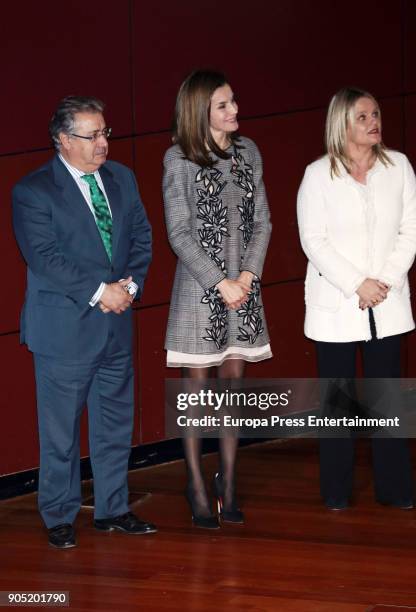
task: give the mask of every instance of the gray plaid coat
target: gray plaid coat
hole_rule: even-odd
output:
[[[261,347],[269,342],[260,289],[260,280],[271,231],[268,203],[262,178],[262,160],[255,143],[249,139],[241,137],[228,151],[232,153],[232,158],[227,160],[220,159],[211,167],[201,167],[185,159],[178,145],[173,146],[165,153],[163,185],[166,224],[170,243],[178,259],[171,300],[165,348],[191,354],[220,354],[229,347]],[[248,301],[235,311],[227,310],[215,285],[224,278],[236,279],[243,270],[251,271],[256,275]]]

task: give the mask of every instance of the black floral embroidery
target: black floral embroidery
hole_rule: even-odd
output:
[[[237,206],[239,211],[240,211],[242,222],[238,228],[243,234],[243,244],[244,250],[250,241],[251,237],[253,233],[254,225],[254,199],[249,199],[242,197],[242,205]]]
[[[256,329],[256,324],[259,317],[259,311],[261,310],[261,306],[256,305],[255,300],[249,298],[240,308],[237,312],[238,316],[243,317],[243,324],[250,327],[254,332]]]
[[[262,323],[262,321],[259,317],[256,323],[256,327],[255,331],[252,335],[246,330],[242,327],[239,327],[240,334],[237,337],[238,340],[245,342],[249,342],[250,344],[254,344],[260,334],[263,333],[264,329]]]
[[[246,161],[241,153],[234,150],[232,172],[236,177],[234,183],[244,191],[242,198],[242,204],[238,206],[241,218],[241,223],[238,228],[242,233],[244,251],[246,249],[252,237],[254,229],[254,216],[255,204],[254,197],[255,191],[253,169],[251,165]],[[260,283],[256,278],[252,284],[252,290],[249,295],[247,300],[240,308],[237,312],[238,317],[242,318],[243,327],[239,326],[240,333],[237,337],[238,340],[254,344],[258,337],[264,330],[262,319],[260,315],[262,307],[258,304],[260,293]],[[244,256],[242,256],[242,264],[244,260]]]
[[[210,306],[211,311],[213,311],[215,307],[215,305],[218,301],[218,290],[213,287],[207,290],[206,289],[203,298],[201,299],[201,303],[205,304],[209,304]]]
[[[226,345],[227,341],[227,334],[226,330],[222,331],[218,328],[213,327],[211,328],[206,328],[207,336],[202,337],[204,340],[211,341],[215,342],[217,349],[221,349]]]
[[[227,275],[225,260],[220,256],[223,249],[223,238],[230,235],[228,231],[228,207],[224,205],[220,196],[226,184],[222,179],[222,174],[216,167],[199,168],[194,182],[202,184],[197,187],[197,217],[202,223],[202,227],[198,231],[200,245],[208,255],[217,265],[222,272]],[[252,165],[247,162],[241,153],[234,149],[231,172],[237,178],[233,181],[243,191],[242,202],[238,207],[241,218],[241,223],[237,229],[241,232],[244,251],[252,238],[254,227],[254,213],[255,207],[254,196],[255,190]],[[213,287],[204,292],[201,303],[209,305],[210,313],[208,319],[210,324],[205,328],[206,334],[203,339],[209,342],[214,342],[218,351],[226,346],[228,338],[228,311],[218,290]],[[259,305],[260,287],[259,279],[255,279],[252,284],[252,288],[247,300],[236,312],[237,316],[242,319],[237,340],[253,345],[260,334],[264,332],[263,322],[260,314],[263,306]]]
[[[199,198],[197,202],[198,206],[200,206],[205,205],[205,209],[210,210],[212,203],[217,201],[218,199],[215,195],[208,190],[198,189],[197,190],[197,191]]]
[[[221,305],[217,303],[215,307],[214,311],[208,319],[213,323],[213,327],[220,329],[225,328],[227,324],[227,312],[226,308]]]
[[[206,167],[202,167],[199,169],[195,179],[196,182],[200,182],[202,180],[206,179],[207,183],[211,183],[211,181],[215,181],[220,178],[222,173],[216,168],[212,166],[208,166]]]
[[[205,229],[199,229],[198,232],[200,239],[200,243],[208,255],[219,265],[221,264],[221,260],[216,256],[221,252],[222,248],[219,246],[211,232]]]
[[[227,207],[223,206],[222,201],[213,201],[209,207],[207,206],[199,207],[199,213],[196,217],[203,221],[203,227],[217,244],[221,244],[223,236],[229,236],[227,227],[228,223]]]
[[[260,283],[256,278],[252,283],[252,290],[249,295],[247,300],[237,311],[237,315],[243,319],[243,325],[249,328],[239,327],[240,334],[237,337],[238,340],[252,344],[254,344],[260,334],[262,334],[264,330],[262,319],[259,314],[262,308],[258,303],[260,294]]]
[[[221,349],[227,343],[227,338],[228,312],[224,303],[221,298],[219,291],[215,288],[210,288],[204,292],[204,295],[201,301],[204,304],[208,304],[211,312],[209,319],[213,326],[205,328],[207,335],[203,337],[204,340],[215,342],[217,349]]]
[[[253,169],[251,165],[247,163],[242,154],[235,151],[233,157],[233,163],[231,172],[238,178],[233,182],[245,192],[242,198],[242,205],[238,206],[240,213],[242,222],[238,229],[243,233],[243,247],[245,250],[252,236],[254,227],[254,197],[255,189],[253,177]]]
[[[233,157],[233,161],[232,172],[238,176],[238,181],[240,181],[244,178],[253,177],[253,170],[251,164],[247,163],[243,156],[235,150]]]
[[[198,211],[197,218],[202,221],[202,226],[198,231],[200,245],[208,255],[225,275],[227,274],[225,260],[221,257],[223,236],[229,236],[228,227],[228,209],[223,203],[220,195],[226,184],[226,181],[221,181],[222,174],[217,168],[206,167],[199,169],[195,179],[196,184],[201,182],[203,186],[197,188],[197,207]],[[214,342],[218,350],[222,348],[227,344],[228,312],[218,290],[213,287],[204,292],[201,303],[209,305],[211,314],[208,319],[211,326],[205,327],[206,335],[203,339],[209,342]]]

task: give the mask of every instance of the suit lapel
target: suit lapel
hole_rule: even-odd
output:
[[[110,170],[103,165],[98,171],[103,182],[107,197],[110,204],[112,219],[112,257],[114,261],[114,255],[115,255],[120,234],[122,217],[122,210],[121,191],[119,185],[114,179]]]
[[[87,230],[91,237],[92,244],[95,243],[100,253],[108,259],[104,246],[93,215],[90,210],[86,201],[75,181],[58,157],[57,155],[52,162],[55,183],[61,191],[64,203],[69,206],[74,216],[78,217],[83,228]]]
[[[108,262],[108,256],[106,251],[94,217],[78,186],[73,178],[58,157],[57,155],[52,162],[53,171],[56,185],[61,189],[63,200],[80,219],[83,227],[87,229],[91,236],[91,238],[99,250],[101,256]],[[112,201],[112,196],[115,201],[116,198],[111,185],[115,181],[109,180],[109,186],[103,181],[110,204],[113,217],[113,247],[112,251],[114,254],[114,215],[115,213]]]

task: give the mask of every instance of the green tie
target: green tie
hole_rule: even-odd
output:
[[[92,203],[94,208],[97,226],[110,261],[112,257],[112,219],[106,199],[97,182],[94,174],[85,174],[80,177],[89,184]]]

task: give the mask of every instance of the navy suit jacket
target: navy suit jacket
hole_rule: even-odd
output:
[[[105,347],[109,337],[116,337],[122,347],[131,348],[132,338],[132,314],[130,309],[119,315],[112,313],[104,314],[98,306],[92,307],[88,304],[101,282],[111,283],[131,275],[139,287],[138,298],[142,292],[144,280],[151,258],[151,231],[132,170],[116,162],[107,161],[99,170],[110,204],[113,218],[112,259],[110,263],[93,216],[78,186],[57,155],[46,164],[20,181],[13,189],[13,221],[16,238],[28,268],[26,297],[21,317],[21,341],[26,343],[32,352],[69,359],[84,360],[94,359]]]

